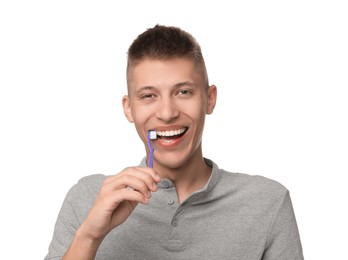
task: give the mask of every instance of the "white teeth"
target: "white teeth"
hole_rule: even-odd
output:
[[[182,128],[182,129],[167,131],[157,131],[157,133],[156,131],[157,135],[161,136],[165,136],[167,137],[172,136],[179,135],[185,132],[186,130],[186,128]]]

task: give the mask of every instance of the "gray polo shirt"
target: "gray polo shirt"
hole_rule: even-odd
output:
[[[149,205],[139,204],[128,219],[120,226],[116,228],[106,236],[98,250],[96,259],[128,259],[132,260],[141,259],[207,259],[211,260],[236,259],[244,259],[248,260],[257,259],[303,259],[301,243],[294,213],[289,193],[287,189],[279,183],[264,177],[228,172],[218,168],[216,164],[206,158],[205,161],[212,166],[212,175],[204,188],[195,192],[179,205],[174,184],[168,179],[163,179],[158,185],[158,191],[153,193]],[[86,217],[106,176],[102,175],[92,175],[83,178],[70,189],[64,201],[56,223],[53,238],[49,247],[49,252],[45,259],[61,259],[70,244],[77,229]],[[141,165],[146,166],[144,158]]]

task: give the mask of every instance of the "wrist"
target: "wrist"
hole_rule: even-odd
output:
[[[94,233],[92,230],[83,223],[82,224],[77,230],[75,234],[75,238],[81,242],[82,242],[89,246],[94,247],[98,247],[101,243],[103,239],[106,236],[99,236],[95,234]]]
[[[76,232],[72,242],[69,248],[62,259],[67,260],[80,260],[78,259],[85,260],[93,260],[95,257],[98,249],[102,241],[102,238],[99,238],[99,239],[89,235],[88,232],[85,232],[81,224],[81,226]]]

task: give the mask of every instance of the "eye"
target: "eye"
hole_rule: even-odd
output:
[[[155,95],[151,93],[148,93],[140,95],[140,99],[148,99],[155,98]]]
[[[193,92],[191,90],[183,89],[178,91],[178,95],[183,96],[188,96],[193,94]]]

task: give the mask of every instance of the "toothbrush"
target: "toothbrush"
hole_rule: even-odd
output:
[[[154,149],[151,143],[151,140],[155,140],[157,137],[156,131],[152,130],[149,130],[148,133],[148,145],[150,152],[149,160],[148,165],[148,167],[152,168],[153,166],[153,157]]]

